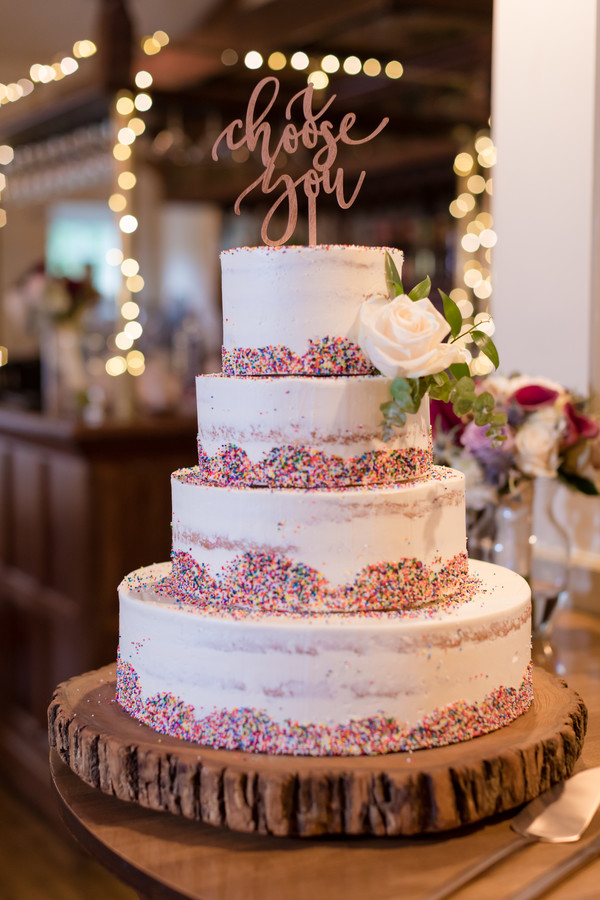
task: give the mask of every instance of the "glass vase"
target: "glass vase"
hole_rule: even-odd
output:
[[[486,560],[513,570],[524,577],[530,585],[532,594],[532,654],[535,662],[555,668],[554,653],[551,638],[553,619],[556,610],[567,603],[570,559],[570,545],[569,536],[557,513],[557,479],[541,478],[534,481],[523,481],[516,492],[502,497],[485,512],[481,511],[470,531],[469,554],[473,557]]]

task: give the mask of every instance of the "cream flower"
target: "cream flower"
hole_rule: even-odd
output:
[[[532,414],[517,432],[515,438],[515,448],[518,467],[527,475],[552,477],[556,476],[559,460],[558,450],[561,428],[561,417],[553,407],[546,407]]]
[[[452,364],[465,361],[464,349],[454,344],[442,343],[450,330],[450,326],[427,297],[413,302],[407,295],[400,295],[392,300],[379,295],[368,298],[361,306],[358,342],[360,348],[375,367],[385,376],[414,378],[441,372]]]

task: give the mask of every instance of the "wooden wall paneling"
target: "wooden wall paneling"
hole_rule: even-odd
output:
[[[41,447],[13,444],[12,461],[12,477],[9,489],[12,496],[12,504],[14,535],[14,566],[20,571],[27,574],[37,582],[44,583],[47,576],[48,550],[47,545],[47,473],[45,455]]]
[[[47,800],[45,711],[56,683],[114,660],[118,636],[118,582],[132,569],[168,558],[170,550],[170,474],[174,469],[195,463],[195,422],[185,419],[153,420],[88,429],[81,425],[0,409],[0,673],[4,695],[0,723],[0,764],[33,801],[45,805]]]

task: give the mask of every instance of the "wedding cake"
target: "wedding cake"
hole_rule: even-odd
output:
[[[362,755],[406,751],[463,741],[509,724],[531,703],[530,598],[527,582],[508,570],[466,558],[464,475],[433,465],[427,397],[401,427],[383,437],[380,406],[389,400],[392,378],[378,374],[358,334],[362,308],[371,298],[387,302],[386,252],[401,272],[402,254],[394,249],[323,245],[243,248],[222,253],[223,373],[197,377],[198,465],[172,475],[172,561],[143,568],[126,577],[120,587],[120,632],[117,700],[130,714],[157,731],[217,748],[274,754],[316,755]],[[393,341],[393,328],[382,340]]]

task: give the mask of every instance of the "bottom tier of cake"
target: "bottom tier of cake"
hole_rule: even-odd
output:
[[[157,731],[217,748],[274,754],[319,755],[369,755],[415,750],[464,741],[507,725],[528,708],[532,700],[530,649],[530,592],[526,581],[511,571],[485,563],[470,562],[471,597],[454,598],[406,612],[300,616],[287,614],[227,613],[191,607],[176,601],[170,585],[170,564],[160,564],[133,572],[120,586],[120,637],[116,699],[130,714]]]

